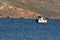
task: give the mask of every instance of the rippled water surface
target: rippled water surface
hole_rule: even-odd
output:
[[[60,20],[56,19],[57,20],[51,20],[53,19],[47,20],[49,21],[45,24],[41,24],[37,23],[34,19],[18,19],[8,18],[4,18],[2,19],[1,17],[0,22],[0,40],[60,40]]]

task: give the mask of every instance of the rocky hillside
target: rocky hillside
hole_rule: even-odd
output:
[[[28,10],[28,11],[31,11],[34,12],[34,14],[36,13],[36,14],[39,14],[39,15],[41,14],[48,17],[48,18],[53,18],[53,19],[60,19],[60,0],[0,0],[0,6],[4,6],[5,4],[9,4],[10,5],[18,8],[21,8],[24,9],[25,11]],[[25,13],[24,15],[26,15]],[[6,11],[6,10],[5,11]],[[7,10],[8,11],[8,10]],[[11,11],[12,11],[12,10]],[[15,11],[14,11],[15,12]],[[11,14],[12,14],[12,13]],[[15,14],[15,13],[14,13]],[[20,14],[21,14],[21,13]],[[28,13],[27,13],[28,14]]]
[[[32,18],[35,19],[39,16],[41,15],[34,12],[20,8],[18,8],[14,6],[12,6],[5,4],[5,5],[0,7],[0,18],[27,18],[25,19],[30,18],[28,19]]]

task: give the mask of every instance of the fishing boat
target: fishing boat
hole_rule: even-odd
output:
[[[47,18],[45,17],[39,16],[37,20],[38,20],[38,23],[47,23]]]

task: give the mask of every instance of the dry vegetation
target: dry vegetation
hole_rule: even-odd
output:
[[[41,15],[34,12],[27,10],[21,9],[23,8],[18,8],[14,6],[11,6],[6,4],[6,5],[0,7],[0,18],[27,18],[25,19],[30,18],[28,19],[32,18],[35,19],[39,16]]]
[[[60,0],[0,0],[0,5],[5,5],[5,3],[10,4],[8,5],[14,6],[18,8],[23,8],[21,9],[32,11],[37,14],[38,12],[39,15],[42,14],[45,16],[49,17],[47,18],[51,18],[56,19],[54,18],[59,19],[60,19]],[[12,9],[12,11],[13,11],[13,10]],[[12,14],[12,13],[11,12],[11,14]],[[20,14],[21,14],[21,13],[20,12]],[[28,13],[27,12],[27,14],[28,14]],[[24,13],[24,15],[25,15],[25,14]]]

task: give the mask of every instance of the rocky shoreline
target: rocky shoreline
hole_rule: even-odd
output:
[[[0,18],[20,18],[31,19],[35,19],[39,17],[37,16],[44,16],[50,19],[60,19],[60,17],[57,16],[57,17],[48,16],[44,15],[41,13],[34,12],[30,10],[22,9],[24,8],[19,8],[15,6],[11,6],[11,5],[6,4],[2,6],[0,6]]]
[[[39,16],[42,16],[40,14],[27,10],[20,8],[19,8],[12,6],[6,4],[6,5],[0,7],[0,18],[22,18],[29,19],[27,18],[31,19],[35,19]]]

